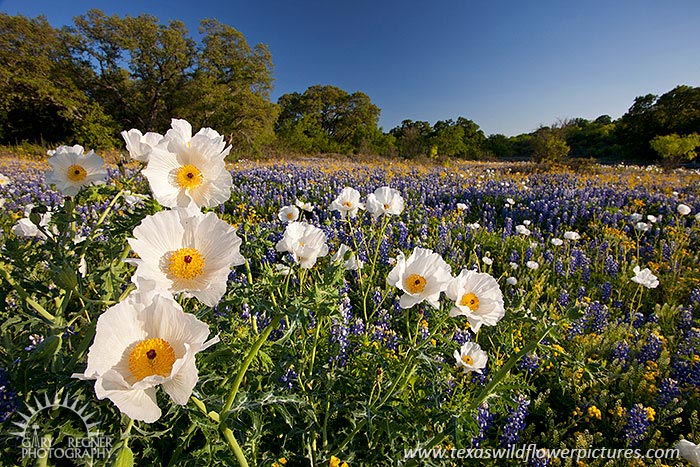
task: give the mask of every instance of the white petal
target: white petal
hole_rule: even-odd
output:
[[[97,396],[100,399],[109,398],[119,409],[123,413],[135,420],[143,421],[147,423],[152,423],[158,420],[161,415],[161,410],[158,406],[156,400],[156,391],[153,387],[146,389],[134,389],[128,388],[128,386],[118,373],[114,371],[110,371],[96,381],[95,387]]]
[[[174,377],[163,383],[162,387],[175,403],[181,405],[186,405],[198,380],[198,371],[196,367],[194,355],[190,356]]]
[[[121,359],[126,349],[133,343],[144,339],[146,335],[144,324],[139,318],[142,306],[131,301],[125,300],[107,309],[98,319],[94,343],[90,348],[88,355],[88,364],[84,375],[89,378],[94,376],[103,374],[116,365]]]

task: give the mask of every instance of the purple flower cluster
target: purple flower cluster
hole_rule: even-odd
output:
[[[490,412],[488,404],[484,402],[480,405],[474,418],[475,418],[479,431],[477,435],[471,439],[471,445],[476,448],[480,447],[482,442],[486,439],[487,433],[493,425],[494,415]]]
[[[509,408],[508,413],[504,421],[499,438],[499,442],[502,447],[508,448],[519,443],[521,434],[527,425],[525,420],[529,413],[530,400],[524,396],[519,396],[516,401],[517,405],[513,408]]]
[[[636,404],[630,409],[628,413],[624,430],[625,437],[628,441],[631,447],[635,447],[643,440],[650,425],[648,411],[642,404]]]

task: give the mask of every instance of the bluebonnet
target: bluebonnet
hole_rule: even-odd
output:
[[[616,344],[612,352],[611,356],[613,360],[617,360],[621,362],[627,362],[629,355],[629,345],[625,340]]]
[[[529,374],[533,374],[539,367],[539,357],[534,353],[528,353],[520,360],[519,364],[519,368],[526,371]]]
[[[624,432],[625,437],[629,442],[630,447],[636,447],[644,438],[649,425],[649,417],[647,409],[641,404],[635,404],[629,411],[627,417]]]
[[[488,432],[493,425],[494,415],[490,412],[488,404],[484,402],[479,407],[475,416],[474,417],[477,423],[479,430],[478,434],[472,438],[471,443],[472,447],[480,447],[483,440],[485,440]]]
[[[526,422],[525,420],[529,413],[530,400],[524,396],[519,396],[516,401],[516,407],[510,408],[508,410],[508,414],[504,421],[499,438],[499,442],[502,447],[508,448],[519,443],[521,432],[526,428]]]
[[[671,403],[674,399],[680,396],[681,394],[680,388],[677,381],[671,378],[664,378],[659,386],[657,400],[659,407],[664,407]]]
[[[569,299],[569,295],[566,291],[562,290],[559,295],[559,296],[557,300],[558,304],[562,307],[567,307],[570,303]]]
[[[657,361],[661,355],[662,345],[661,338],[657,335],[652,333],[648,337],[644,345],[637,356],[637,360],[642,363],[649,361]]]
[[[296,372],[293,367],[289,367],[285,372],[280,378],[280,382],[282,382],[285,387],[289,389],[293,389],[294,385],[298,378],[298,374]]]

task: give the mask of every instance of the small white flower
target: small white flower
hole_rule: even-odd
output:
[[[4,186],[10,183],[10,179],[6,176],[4,174],[0,173],[0,186]]]
[[[457,203],[456,206],[459,211],[463,211],[467,209],[467,205],[463,203]]]
[[[129,207],[133,207],[138,205],[143,204],[144,200],[147,199],[145,196],[139,194],[135,194],[128,190],[125,191],[123,196],[124,200]]]
[[[579,233],[572,231],[566,231],[563,236],[565,240],[566,239],[569,240],[574,240],[572,241],[578,240],[581,238]]]
[[[679,452],[681,456],[688,461],[695,467],[700,467],[700,446],[686,440],[680,440],[676,446],[676,448]]]
[[[518,224],[520,225],[516,225],[515,229],[516,233],[521,235],[528,236],[532,233],[531,232],[525,225]]]
[[[560,246],[564,243],[562,239],[558,238],[552,238],[550,241],[552,245],[556,246]]]
[[[699,212],[695,214],[695,219],[698,221],[700,221],[700,212]]]
[[[493,260],[488,256],[484,256],[483,258],[482,256],[482,262],[487,265],[489,265],[489,266],[493,264]]]
[[[516,278],[511,276],[506,279],[506,282],[511,285],[516,285],[518,281],[517,280]]]
[[[143,135],[139,129],[132,129],[130,131],[121,131],[121,136],[125,141],[127,150],[132,158],[140,162],[148,163],[149,156],[153,148],[159,144],[163,140],[163,136],[157,133],[149,132]]]
[[[644,222],[637,222],[635,225],[635,229],[638,231],[642,232],[646,232],[650,230],[650,225]]]
[[[345,244],[341,244],[339,248],[335,254],[331,257],[331,261],[334,263],[342,262],[345,269],[350,270],[358,270],[362,268],[363,262],[357,258],[354,252]],[[346,255],[348,258],[346,261]]]
[[[81,277],[85,277],[87,273],[87,263],[84,257],[80,260],[79,264],[78,271],[81,276]]]
[[[467,227],[472,230],[477,230],[482,227],[480,225],[478,222],[474,222],[474,223],[467,224]]]
[[[46,183],[49,185],[54,184],[59,191],[68,196],[74,196],[84,187],[93,184],[104,184],[107,176],[107,172],[104,166],[103,160],[92,151],[85,154],[82,146],[76,145],[71,147],[65,146],[61,146],[57,148],[55,154],[47,161],[51,165],[52,171],[46,173]]]
[[[297,221],[299,218],[300,213],[299,209],[295,206],[283,206],[278,213],[278,218],[283,222],[287,223]]]
[[[30,215],[33,207],[34,207],[33,203],[26,206],[24,211],[25,217],[17,221],[12,228],[12,232],[18,237],[31,238],[35,237],[42,240],[46,240],[46,236],[30,219]],[[39,226],[45,229],[46,231],[52,217],[52,213],[50,210],[45,213],[39,215]],[[57,233],[55,226],[53,230],[48,232],[55,234]]]
[[[200,208],[218,206],[230,198],[232,184],[232,175],[225,167],[225,157],[229,154],[231,147],[226,147],[223,137],[210,128],[203,128],[192,137],[192,127],[187,121],[172,119],[172,127],[158,146],[152,148],[147,167],[142,172],[148,180],[155,199],[164,207],[186,207],[193,204]]]
[[[390,286],[394,286],[405,292],[401,297],[399,303],[401,308],[407,309],[425,300],[435,308],[439,308],[439,296],[446,289],[448,284],[452,279],[450,267],[439,254],[435,253],[431,250],[417,247],[407,259],[401,253],[397,258],[397,263],[387,276],[387,282]]]
[[[473,331],[477,333],[482,325],[493,326],[505,315],[503,297],[497,281],[489,274],[476,272],[471,270],[463,269],[459,275],[450,281],[445,292],[447,297],[455,302],[455,306],[449,312],[450,317],[466,316]]]
[[[634,223],[641,221],[643,217],[643,215],[638,213],[634,213],[630,215],[630,220],[633,224]]]
[[[523,223],[525,226],[529,226],[531,225],[531,221],[529,220],[524,220]]]
[[[229,224],[221,220],[212,212],[203,214],[195,208],[177,208],[167,211],[161,211],[144,219],[133,231],[133,238],[128,239],[128,243],[139,258],[126,260],[138,266],[132,281],[136,284],[139,278],[154,281],[158,289],[174,293],[189,292],[203,303],[211,307],[216,306],[225,292],[231,267],[243,264],[245,260],[240,253],[241,240]]]
[[[321,229],[303,222],[292,222],[287,225],[283,238],[277,243],[276,248],[278,252],[289,252],[293,257],[295,262],[299,263],[302,268],[309,269],[313,267],[319,257],[327,256],[328,251],[328,247],[326,243],[326,235]]]
[[[641,285],[647,288],[656,288],[659,284],[658,278],[647,268],[640,270],[640,266],[636,266],[633,270],[635,276],[630,280]]]
[[[511,204],[511,206],[515,204],[515,200],[514,200],[511,198],[507,198],[506,201],[510,206]]]
[[[510,262],[509,264],[510,268],[514,269],[514,270],[518,269],[519,265],[515,262]]]
[[[402,213],[404,208],[404,201],[399,192],[398,191],[387,186],[376,189],[374,193],[368,195],[367,199],[366,208],[376,219],[383,214],[394,215],[398,215]]]
[[[304,202],[298,199],[295,202],[295,206],[304,211],[309,212],[313,211],[314,207],[311,203],[307,202]]]
[[[647,220],[651,223],[655,223],[659,220],[658,219],[656,216],[652,215],[647,215]]]
[[[73,374],[74,379],[95,380],[95,391],[98,399],[108,398],[124,413],[133,419],[151,423],[161,418],[161,411],[156,401],[156,388],[159,384],[177,405],[186,405],[199,378],[194,355],[219,341],[218,337],[208,340],[209,327],[190,313],[184,313],[180,305],[169,296],[158,294],[151,290],[132,294],[125,300],[109,308],[98,317],[95,338],[88,354],[88,364],[84,374]]]
[[[275,264],[275,267],[276,271],[282,275],[289,275],[293,273],[293,270],[288,266],[281,264]]]
[[[680,215],[683,216],[687,215],[691,213],[691,208],[688,206],[684,204],[680,204],[677,206],[677,210]]]
[[[463,369],[464,373],[475,372],[481,374],[486,365],[488,360],[488,356],[477,343],[471,342],[466,342],[461,346],[460,350],[455,350],[454,355],[456,362],[456,366]]]
[[[364,205],[360,201],[360,193],[352,187],[345,187],[331,204],[330,207],[331,211],[340,211],[341,218],[345,219],[347,215],[351,218],[355,218],[359,209],[364,209]]]
[[[527,261],[526,265],[529,269],[533,270],[537,270],[539,267],[539,263],[535,261]]]

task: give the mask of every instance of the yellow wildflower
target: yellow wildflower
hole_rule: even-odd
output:
[[[599,420],[601,419],[602,415],[601,411],[600,411],[595,405],[588,408],[587,413],[589,417],[598,419]]]

